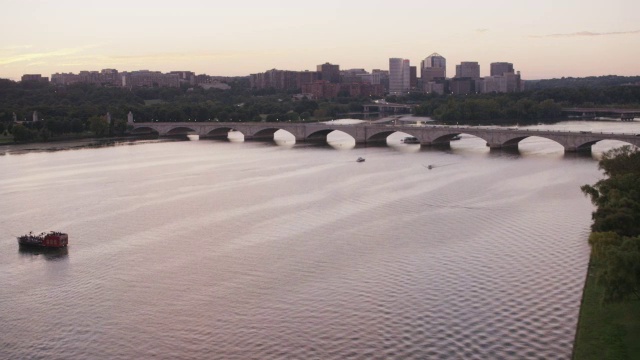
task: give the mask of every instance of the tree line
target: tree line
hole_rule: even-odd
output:
[[[606,152],[599,163],[599,167],[607,177],[597,182],[593,185],[585,185],[580,188],[588,196],[597,208],[593,215],[592,233],[588,239],[592,249],[592,264],[598,283],[604,287],[604,302],[612,302],[633,299],[640,300],[640,150],[626,146]]]
[[[561,109],[565,107],[609,107],[640,108],[640,86],[614,86],[616,87],[574,88],[554,88],[513,93],[487,94],[479,94],[460,96],[429,96],[421,100],[415,110],[416,115],[429,116],[444,123],[450,124],[457,122],[469,124],[534,124],[541,121],[557,120],[562,118]]]

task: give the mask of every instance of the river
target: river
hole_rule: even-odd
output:
[[[565,359],[570,358],[589,255],[587,240],[593,207],[578,187],[603,177],[597,168],[597,154],[619,144],[612,142],[597,143],[593,156],[564,155],[559,145],[537,137],[522,141],[519,152],[489,151],[481,140],[465,135],[446,150],[401,144],[402,134],[393,134],[387,147],[357,147],[339,134],[331,138],[331,146],[296,144],[284,135],[277,143],[206,141],[140,141],[90,147],[65,144],[0,147],[0,358],[13,359],[206,359],[454,359]],[[20,251],[14,235],[58,229],[70,233],[70,246],[62,252]],[[545,127],[638,133],[639,123],[601,122],[569,122]]]

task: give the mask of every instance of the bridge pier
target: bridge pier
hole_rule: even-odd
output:
[[[585,154],[593,152],[592,151],[592,147],[590,146],[586,146],[588,147],[565,147],[564,149],[565,153],[581,153]]]
[[[497,143],[493,143],[487,142],[486,145],[488,147],[492,150],[496,150],[505,149],[509,150],[518,149],[518,143],[513,144]]]
[[[622,115],[621,113],[621,121],[634,121],[634,114],[630,113],[625,114],[624,112]]]

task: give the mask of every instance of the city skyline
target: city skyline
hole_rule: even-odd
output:
[[[335,0],[327,0],[320,4],[303,4],[288,0],[261,2],[247,0],[221,5],[201,0],[187,0],[180,2],[139,0],[135,2],[113,1],[108,4],[94,4],[88,9],[86,3],[74,0],[50,2],[36,0],[4,1],[0,23],[0,78],[19,80],[23,74],[39,73],[46,77],[56,73],[115,68],[125,71],[147,69],[165,72],[183,70],[220,76],[244,76],[273,68],[288,70],[314,70],[314,65],[326,63],[339,64],[341,68],[388,69],[389,58],[405,58],[415,65],[435,51],[447,58],[447,74],[455,74],[455,65],[467,61],[480,63],[480,76],[488,76],[492,62],[514,62],[527,80],[567,76],[636,75],[640,73],[637,61],[640,57],[640,27],[634,15],[640,8],[640,3],[629,1],[598,2],[566,0],[560,4],[545,0],[525,4],[494,0],[480,3],[466,0],[450,4],[436,4],[413,1],[395,4],[377,0],[344,4]]]

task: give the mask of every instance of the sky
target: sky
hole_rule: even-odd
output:
[[[419,67],[420,61],[436,51],[447,59],[447,76],[455,75],[455,65],[463,61],[479,61],[482,76],[489,75],[489,63],[502,61],[511,62],[524,80],[609,75],[640,76],[640,0],[458,0],[454,1],[408,0],[324,0],[312,1],[290,0],[186,0],[176,1],[154,0],[0,0],[0,78],[19,80],[23,74],[41,74],[46,77],[56,73],[113,68],[120,70],[193,71],[199,74],[226,76],[243,76],[275,68],[283,70],[315,70],[316,65],[328,62],[340,65],[340,69],[388,69],[390,57],[406,58]]]

